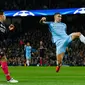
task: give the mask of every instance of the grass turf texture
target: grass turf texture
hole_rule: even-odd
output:
[[[15,84],[11,84],[7,82],[6,83],[5,76],[0,68],[0,85],[85,85],[85,67],[62,67],[59,73],[56,73],[55,71],[55,67],[9,67],[9,69],[13,78],[19,80],[19,82]]]

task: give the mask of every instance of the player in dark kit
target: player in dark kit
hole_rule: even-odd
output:
[[[3,71],[6,77],[6,80],[11,83],[17,83],[18,81],[13,79],[10,75],[9,71],[8,70],[7,59],[5,54],[5,50],[4,52],[3,47],[1,43],[0,45],[0,64]],[[3,22],[6,20],[6,16],[5,16],[3,11],[0,11],[0,41],[3,41],[6,33],[8,31]],[[14,26],[12,24],[9,26],[9,30],[15,29],[14,28]]]
[[[44,45],[43,41],[40,41],[39,53],[40,59],[40,66],[44,65],[43,64],[43,58],[45,57],[45,53],[46,49],[44,46]]]

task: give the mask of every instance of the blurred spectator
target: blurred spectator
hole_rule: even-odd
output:
[[[77,1],[79,0],[64,0],[66,1],[60,0],[42,0],[38,1],[38,4],[36,0],[29,0],[31,1],[25,0],[11,0],[13,1],[9,0],[3,0],[1,4],[1,8],[3,8],[5,10],[15,10],[13,9],[17,10],[15,9],[20,10],[24,10],[22,9],[27,10],[31,9],[29,10],[34,9],[47,9],[60,8],[72,8],[76,7],[74,8],[80,7],[84,7],[85,6],[84,2],[85,4],[85,0]]]

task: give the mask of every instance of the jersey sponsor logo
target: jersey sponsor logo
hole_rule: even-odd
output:
[[[14,14],[13,16],[35,16],[32,12],[28,11],[23,11],[25,10],[21,11],[20,11]]]

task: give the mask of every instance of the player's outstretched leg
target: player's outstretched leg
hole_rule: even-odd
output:
[[[8,68],[7,61],[5,60],[7,60],[6,57],[7,56],[4,56],[0,59],[1,67],[6,77],[6,80],[11,83],[17,83],[18,81],[13,79],[13,77],[12,79],[8,70]]]
[[[56,62],[57,64],[56,68],[56,72],[59,72],[60,68],[62,65],[62,61],[64,54],[65,53],[62,53],[56,56],[57,60]]]
[[[75,32],[71,34],[72,40],[76,39],[74,38],[79,38],[81,42],[85,44],[85,36],[79,32]]]

